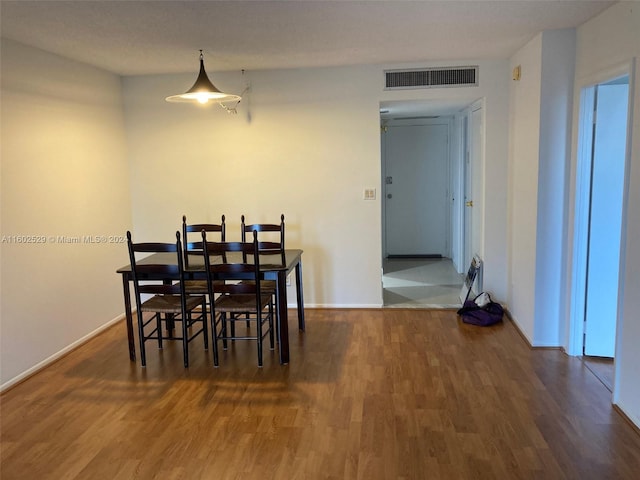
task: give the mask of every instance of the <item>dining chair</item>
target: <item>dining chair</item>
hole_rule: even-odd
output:
[[[284,214],[281,214],[280,219],[280,223],[261,223],[247,224],[245,221],[245,216],[241,214],[241,236],[242,242],[246,242],[247,233],[256,232],[258,233],[258,240],[265,244],[259,245],[259,249],[263,251],[270,251],[277,254],[285,249],[285,219]],[[269,242],[264,242],[263,235],[269,235]],[[266,232],[272,232],[269,234]]]
[[[218,349],[218,341],[222,339],[223,349],[227,350],[229,340],[253,340],[257,342],[258,366],[263,367],[263,340],[268,334],[270,343],[270,349],[274,350],[273,316],[274,312],[272,294],[261,291],[260,272],[260,257],[258,253],[257,232],[253,234],[253,242],[208,242],[206,232],[202,232],[205,268],[210,299],[215,299],[211,301],[210,315],[213,344],[214,366],[219,366]],[[255,333],[248,329],[244,335],[236,335],[235,322],[255,322]],[[217,257],[215,263],[210,260]],[[249,264],[248,258],[252,259]]]
[[[157,340],[159,349],[163,349],[163,340],[182,340],[184,367],[189,367],[189,343],[202,333],[204,338],[204,348],[208,350],[208,332],[206,299],[205,295],[188,295],[185,289],[185,280],[180,233],[176,231],[176,243],[133,243],[131,232],[127,231],[127,240],[133,280],[138,323],[138,331],[142,366],[146,366],[145,341],[153,339]],[[181,323],[181,336],[176,336],[174,325],[177,321]],[[202,324],[198,330],[193,331],[197,323]],[[145,320],[145,315],[150,313],[151,317]]]
[[[201,232],[214,233],[219,234],[219,241],[224,242],[226,238],[226,231],[225,216],[223,213],[220,224],[201,223],[195,224],[187,224],[187,217],[183,214],[182,221],[183,254],[185,269],[189,270],[189,264],[190,256],[202,256],[203,252],[199,247],[202,245],[201,240]],[[185,286],[188,294],[207,294],[208,292],[206,281],[202,280],[187,280]]]
[[[269,254],[269,262],[285,265],[285,229],[284,214],[281,214],[279,224],[275,223],[263,223],[245,224],[245,215],[241,215],[241,236],[242,242],[246,242],[247,233],[256,232],[259,241],[258,246],[259,252],[264,257]],[[277,326],[281,317],[276,298],[277,290],[277,284],[275,280],[261,280],[261,291],[272,295],[277,306],[276,313],[278,320]]]

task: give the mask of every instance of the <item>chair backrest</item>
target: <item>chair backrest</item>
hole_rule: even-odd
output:
[[[184,271],[182,265],[182,251],[180,233],[176,231],[176,243],[159,243],[155,242],[133,243],[131,231],[127,231],[127,240],[137,306],[140,310],[141,294],[166,295],[184,295]],[[161,256],[148,256],[148,254],[168,254]],[[145,258],[139,258],[138,254],[144,254]]]
[[[258,301],[260,294],[260,262],[258,251],[257,233],[253,233],[253,242],[207,242],[206,232],[202,232],[205,268],[211,295],[218,293],[239,294],[255,294]],[[252,280],[252,282],[233,282],[233,280]],[[214,282],[221,279],[232,281],[222,282]],[[246,261],[250,257],[254,260],[249,263]],[[210,262],[212,258],[216,259],[215,263]]]
[[[258,223],[254,224],[246,224],[244,215],[241,216],[241,234],[242,242],[246,242],[246,234],[250,232],[256,232],[255,236],[258,240],[258,249],[261,254],[280,255],[282,264],[284,263],[285,241],[285,229],[284,214],[281,214],[281,222],[277,224]],[[269,239],[265,240],[268,235]]]
[[[226,242],[226,232],[225,215],[221,215],[221,224],[215,224],[204,223],[194,224],[187,224],[186,214],[182,216],[182,233],[184,252],[183,251],[185,266],[189,266],[189,252],[196,254],[202,255],[202,250],[198,251],[196,247],[201,244],[201,232],[204,231],[208,233],[220,233],[219,241]],[[198,234],[193,241],[189,242],[189,233]],[[213,240],[213,236],[209,239]]]

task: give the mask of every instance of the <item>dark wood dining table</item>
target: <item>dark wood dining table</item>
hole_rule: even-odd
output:
[[[298,325],[301,332],[305,330],[302,278],[302,249],[287,249],[284,253],[284,258],[280,255],[260,255],[260,270],[265,280],[276,280],[276,300],[278,307],[277,331],[278,335],[280,364],[289,364],[289,342],[287,288],[287,276],[295,269],[295,276],[297,299]],[[130,360],[134,362],[136,358],[130,285],[133,279],[131,265],[127,265],[118,269],[117,273],[122,276],[126,323]],[[202,256],[195,255],[190,257],[185,273],[188,279],[206,279]],[[148,263],[176,264],[177,259],[175,254],[158,253],[140,260],[139,264]],[[222,261],[221,257],[211,258],[212,263]]]

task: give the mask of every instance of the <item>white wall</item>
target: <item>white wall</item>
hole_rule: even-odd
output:
[[[378,103],[371,89],[367,89],[367,69],[360,70],[350,82],[345,82],[343,70],[329,70],[318,72],[301,70],[251,74],[252,92],[241,105],[239,114],[232,117],[215,104],[205,109],[195,105],[165,103],[164,96],[188,88],[192,76],[138,77],[125,79],[125,98],[130,151],[135,235],[137,239],[171,239],[179,227],[182,214],[193,221],[201,222],[218,219],[222,213],[227,217],[227,239],[239,239],[240,215],[245,214],[248,222],[275,221],[284,213],[288,248],[303,248],[304,299],[310,305],[355,306],[381,306],[380,267],[380,202],[363,201],[363,189],[380,185]],[[225,76],[212,74],[213,81],[222,88],[228,83]]]
[[[510,127],[509,118],[509,91],[510,73],[506,60],[496,71],[495,86],[496,90],[485,96],[483,107],[485,135],[484,144],[483,173],[484,196],[483,203],[484,216],[483,233],[483,289],[491,292],[496,301],[506,303],[508,298],[508,233],[507,226],[508,204],[508,139]]]
[[[121,283],[114,270],[128,262],[125,243],[65,244],[57,236],[71,237],[123,235],[131,223],[129,184],[119,77],[45,52],[2,39],[1,52],[2,87],[1,92],[1,219],[1,354],[0,385],[7,387],[32,371],[41,363],[56,357],[93,332],[119,317],[123,310]],[[39,243],[24,243],[28,239]]]
[[[576,77],[575,90],[577,96],[583,87],[596,83],[606,77],[606,72],[631,64],[632,69],[630,83],[632,117],[630,123],[628,188],[625,215],[622,220],[626,227],[626,236],[623,240],[623,266],[616,352],[617,375],[615,381],[614,401],[636,425],[640,425],[640,372],[637,367],[640,363],[640,317],[638,313],[640,309],[640,223],[640,24],[640,4],[632,2],[619,2],[577,29]],[[572,178],[576,175],[576,127],[574,127],[574,138],[572,154]],[[574,103],[574,126],[578,123],[578,104]],[[571,196],[575,191],[575,182],[572,182]],[[568,223],[573,224],[573,210]]]
[[[210,73],[214,83],[224,90],[240,92],[249,79],[252,92],[240,103],[238,116],[230,116],[217,106],[206,107],[165,103],[164,96],[187,89],[194,74],[125,78],[124,83],[127,129],[132,170],[132,191],[135,234],[138,239],[172,238],[183,214],[196,221],[216,220],[223,212],[228,218],[230,239],[238,229],[242,212],[252,221],[274,220],[283,212],[286,217],[288,247],[304,248],[303,263],[305,303],[310,306],[354,307],[381,306],[381,172],[379,102],[390,100],[468,98],[470,102],[484,96],[488,121],[486,134],[487,168],[498,173],[487,176],[492,226],[488,245],[486,287],[506,296],[505,271],[506,231],[502,177],[506,177],[506,118],[506,62],[487,62],[480,66],[481,86],[476,88],[407,90],[396,92],[383,91],[383,66],[372,66],[276,71],[247,72],[244,79],[234,74]],[[363,189],[373,186],[379,193],[377,201],[363,201]]]
[[[567,319],[561,313],[565,305],[566,292],[564,288],[565,273],[564,268],[568,199],[568,175],[570,164],[576,33],[574,28],[542,32],[542,57],[540,111],[540,139],[537,204],[535,309],[534,344],[538,346],[562,346],[563,334]]]
[[[538,168],[540,151],[540,119],[542,64],[542,34],[539,34],[510,59],[511,69],[519,65],[521,69],[521,81],[512,81],[509,90],[510,98],[509,113],[510,125],[509,148],[509,248],[510,252],[509,267],[509,293],[508,304],[511,315],[530,343],[534,343],[535,284],[536,262]]]
[[[575,51],[575,29],[542,32],[512,57],[511,67],[521,66],[521,80],[512,82],[510,93],[510,115],[511,123],[509,172],[510,194],[510,309],[513,319],[533,346],[558,346],[562,344],[565,321],[561,313],[564,306],[564,257],[565,253],[567,189],[570,152],[572,101]]]

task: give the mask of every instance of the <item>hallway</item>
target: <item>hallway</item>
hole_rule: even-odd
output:
[[[450,258],[437,259],[425,259],[413,258],[391,259],[385,258],[383,262],[383,297],[384,307],[393,308],[459,308],[461,304],[459,297],[464,275],[456,273]]]

